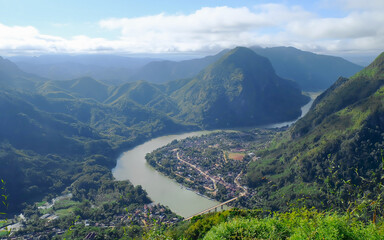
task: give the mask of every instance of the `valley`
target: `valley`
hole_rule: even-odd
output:
[[[307,115],[295,122],[302,114],[301,107],[313,103],[302,91],[298,83],[278,76],[271,62],[249,48],[239,47],[220,53],[217,57],[206,59],[209,64],[192,77],[154,84],[143,80],[113,85],[87,77],[63,81],[54,81],[24,72],[8,60],[0,59],[0,111],[7,113],[0,115],[0,176],[3,181],[1,211],[8,222],[17,221],[24,226],[18,231],[11,231],[12,236],[31,237],[62,238],[95,234],[116,238],[144,236],[161,224],[162,232],[187,223],[178,223],[182,218],[175,214],[187,217],[222,202],[236,198],[230,205],[244,209],[262,209],[266,211],[292,211],[290,206],[347,211],[355,203],[366,201],[373,204],[381,201],[382,163],[380,156],[382,145],[382,55],[366,68],[349,79],[341,77],[329,88],[317,97]],[[71,194],[69,199],[61,200],[45,208],[38,207],[63,194]],[[281,129],[253,129],[254,126],[271,126],[288,125]],[[381,212],[381,207],[368,209],[364,217]],[[196,130],[227,129],[206,135]],[[145,165],[145,160],[162,175]],[[16,217],[21,211],[26,219]],[[196,216],[192,222],[207,216]],[[4,228],[1,234],[9,235]],[[238,128],[248,130],[227,130]]]
[[[234,239],[287,240],[384,240],[384,0],[291,1],[283,0],[243,1],[230,0],[220,1],[129,1],[125,0],[105,1],[0,0],[0,240],[211,240]]]

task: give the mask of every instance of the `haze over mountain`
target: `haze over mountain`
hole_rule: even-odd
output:
[[[270,48],[252,47],[251,49],[260,55],[269,59],[278,76],[297,82],[304,91],[313,91],[324,90],[334,83],[334,80],[341,76],[349,77],[361,70],[363,67],[355,64],[339,57],[315,54],[310,52],[304,51],[291,47],[276,47]],[[228,52],[230,50],[225,50],[215,55],[200,59],[188,60],[180,62],[168,61],[157,61],[149,63],[140,69],[137,73],[132,76],[132,80],[145,80],[151,82],[164,82],[177,79],[193,77],[193,76]]]
[[[159,83],[163,83],[169,81],[185,78],[191,78],[195,76],[202,70],[209,65],[216,61],[230,50],[224,50],[215,55],[197,59],[187,60],[177,62],[175,61],[154,61],[147,64],[141,68],[134,74],[132,75],[131,80],[145,80],[150,82]]]
[[[348,203],[362,197],[363,192],[370,194],[363,197],[375,200],[381,193],[380,187],[383,183],[384,169],[382,158],[382,151],[384,144],[384,53],[382,53],[374,62],[351,78],[340,78],[328,89],[317,98],[307,115],[295,123],[290,131],[276,139],[276,144],[262,154],[260,161],[250,164],[248,171],[248,178],[250,186],[258,188],[258,192],[265,200],[267,205],[275,209],[280,209],[286,205],[286,201],[294,201],[301,198],[306,198],[305,205],[319,207],[338,206],[347,210]]]
[[[1,57],[0,58],[0,88],[3,89],[33,89],[37,81],[38,82],[46,81],[48,80],[38,76],[32,74],[26,73],[19,69],[17,65],[10,61]]]
[[[152,58],[137,58],[107,55],[80,55],[76,56],[64,55],[45,55],[38,57],[10,57],[23,71],[39,75],[46,78],[54,80],[68,80],[85,77],[91,77],[109,84],[118,85],[127,82],[143,80],[154,83],[162,83],[179,79],[188,78],[192,78],[205,68],[216,61],[230,50],[224,50],[215,55],[195,59],[180,61],[160,60]],[[324,90],[332,84],[334,80],[341,76],[349,77],[363,68],[339,57],[320,55],[304,51],[291,47],[281,47],[267,48],[253,47],[252,49],[258,54],[267,57],[270,61],[276,72],[280,77],[292,80],[298,83],[302,89],[307,91]]]
[[[28,57],[22,56],[10,57],[9,59],[16,63],[20,69],[26,72],[35,74],[53,80],[70,80],[83,77],[91,77],[108,83],[117,85],[125,82],[130,81],[130,77],[135,71],[151,61],[158,60],[155,58],[138,58],[113,55],[99,55],[89,54],[87,55],[44,55],[37,57]]]
[[[282,77],[293,80],[298,83],[303,90],[308,91],[314,91],[323,90],[331,86],[338,77],[349,77],[360,71],[363,67],[348,61],[340,57],[322,55],[300,50],[292,47],[274,47],[270,48],[252,47],[253,51],[260,55],[268,58],[271,62],[276,71],[276,74]]]

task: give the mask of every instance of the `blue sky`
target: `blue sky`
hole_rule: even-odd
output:
[[[135,53],[213,53],[222,49],[240,45],[245,46],[259,45],[264,47],[279,46],[292,46],[305,50],[321,53],[337,55],[375,55],[384,50],[384,15],[384,0],[320,0],[316,1],[294,0],[264,1],[266,0],[243,1],[233,0],[195,0],[191,1],[177,0],[150,1],[146,0],[135,1],[131,0],[65,0],[0,0],[0,55],[37,55],[47,53],[120,53],[124,54]]]

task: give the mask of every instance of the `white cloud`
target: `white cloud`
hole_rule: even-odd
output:
[[[99,22],[100,31],[104,31],[107,35],[111,30],[117,30],[121,36],[113,41],[102,38],[90,38],[85,35],[68,38],[45,35],[32,26],[7,26],[0,23],[0,53],[44,53],[61,52],[72,53],[95,52],[128,52],[136,53],[140,52],[153,53],[176,52],[189,52],[193,51],[208,52],[216,51],[223,48],[230,48],[236,46],[250,46],[254,45],[269,46],[289,45],[305,50],[327,53],[334,53],[368,51],[378,52],[384,50],[384,29],[381,25],[384,21],[384,1],[368,0],[364,8],[359,8],[363,1],[353,0],[336,0],[337,7],[349,10],[343,17],[335,18],[323,17],[314,12],[310,12],[299,6],[289,6],[282,4],[262,4],[249,8],[244,7],[238,8],[223,7],[203,8],[189,14],[177,14],[171,15],[163,13],[155,15],[132,18],[118,18],[104,19]]]
[[[265,44],[265,40],[270,38],[264,34],[269,29],[275,33],[279,31],[280,25],[283,25],[291,19],[302,20],[309,18],[312,15],[299,7],[287,7],[283,5],[275,4],[265,4],[256,6],[252,10],[246,7],[238,8],[221,7],[211,8],[203,8],[189,15],[169,15],[163,14],[134,18],[108,19],[100,21],[100,26],[106,29],[113,30],[117,29],[121,31],[121,40],[140,49],[149,49],[154,52],[175,51],[197,51],[207,49],[213,49],[233,47],[237,45],[246,45]]]
[[[382,25],[384,21],[384,14],[360,13],[352,13],[344,18],[322,18],[312,19],[306,22],[291,22],[288,26],[287,30],[293,33],[301,36],[306,38],[317,39],[327,39],[331,38],[335,39],[358,38],[370,37],[374,37],[381,34],[382,29]]]
[[[101,38],[90,38],[86,36],[76,36],[70,39],[66,39],[61,37],[46,35],[42,34],[35,28],[31,26],[16,26],[10,27],[0,23],[0,52],[7,55],[18,54],[29,54],[52,53],[71,53],[101,51],[104,49],[109,49],[118,50],[111,48],[112,44],[113,43]]]

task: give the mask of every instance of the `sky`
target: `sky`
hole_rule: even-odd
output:
[[[254,0],[151,0],[0,0],[0,55],[6,56],[19,55],[34,55],[62,53],[76,54],[91,53],[136,54],[144,53],[173,54],[205,54],[216,53],[222,49],[240,46],[259,46],[263,47],[290,46],[317,53],[344,56],[376,56],[384,50],[384,0],[278,0],[274,1]]]

